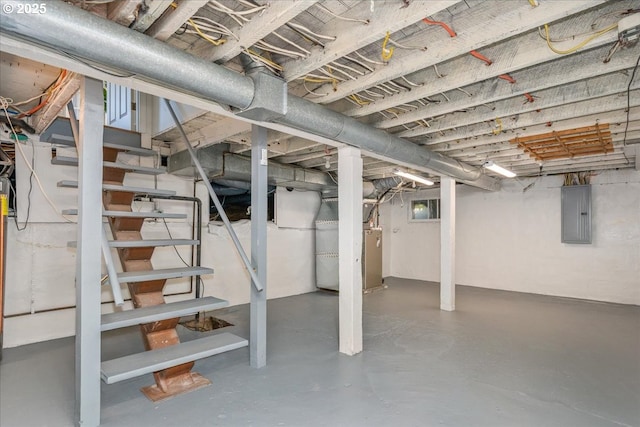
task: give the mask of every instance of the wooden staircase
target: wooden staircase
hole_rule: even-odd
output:
[[[101,329],[105,331],[139,324],[146,352],[102,362],[101,375],[103,381],[109,384],[153,372],[155,384],[142,388],[143,393],[154,402],[209,385],[210,381],[192,370],[195,360],[247,346],[247,340],[228,333],[210,335],[181,344],[176,328],[181,316],[191,315],[201,311],[218,309],[227,305],[227,301],[211,297],[171,303],[165,303],[163,292],[167,279],[211,274],[214,270],[199,266],[156,269],[151,260],[156,247],[200,244],[197,240],[179,239],[144,240],[141,231],[146,219],[186,218],[186,215],[157,212],[133,212],[132,205],[136,194],[170,196],[176,194],[172,191],[126,186],[123,181],[128,174],[148,174],[157,175],[166,173],[166,169],[130,165],[119,162],[118,158],[121,153],[139,156],[152,156],[158,154],[153,151],[130,145],[121,145],[111,140],[103,144],[103,216],[107,218],[114,240],[109,242],[109,246],[116,249],[120,259],[123,271],[117,275],[121,283],[127,283],[134,309],[102,315]],[[62,123],[54,123],[41,138],[51,143],[75,146],[68,120],[58,119]],[[52,164],[77,166],[77,158],[56,156],[52,158]],[[58,187],[77,188],[78,182],[65,180],[58,183]],[[67,215],[77,214],[77,210],[72,209],[62,212]],[[110,128],[104,135],[118,134],[117,130]],[[131,132],[123,131],[126,138],[131,138]]]

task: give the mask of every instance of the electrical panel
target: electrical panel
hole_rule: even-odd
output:
[[[562,220],[561,229],[561,242],[573,244],[590,244],[592,239],[591,230],[591,185],[574,185],[572,186],[563,186],[561,189],[561,216]]]

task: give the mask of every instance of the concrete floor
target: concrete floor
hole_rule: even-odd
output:
[[[151,375],[102,387],[102,426],[505,426],[640,426],[640,307],[608,304],[464,287],[459,287],[456,313],[441,312],[438,308],[438,286],[431,283],[387,278],[388,289],[365,295],[364,336],[365,352],[352,358],[337,353],[337,296],[323,292],[269,301],[268,367],[258,370],[249,368],[247,348],[197,362],[195,370],[212,380],[213,386],[157,404],[148,401],[137,389],[152,383]],[[69,338],[5,350],[0,369],[0,424],[4,427],[41,426],[69,426],[73,424],[74,393],[73,338]],[[102,335],[104,357],[113,357],[143,349],[136,328]],[[231,308],[215,314],[237,326],[225,329],[248,337],[247,306]],[[183,330],[182,337],[197,335]]]

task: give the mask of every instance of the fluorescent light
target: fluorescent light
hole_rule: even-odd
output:
[[[502,175],[506,177],[511,178],[515,177],[516,175],[515,173],[496,164],[492,161],[486,161],[488,162],[484,163],[483,167],[494,172]]]
[[[426,178],[409,173],[397,170],[393,172],[395,174],[402,177],[421,183],[425,185],[430,186],[434,184],[434,182],[427,179]]]

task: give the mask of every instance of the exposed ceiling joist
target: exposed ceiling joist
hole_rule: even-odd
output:
[[[146,10],[143,14],[139,16],[135,23],[130,27],[133,29],[140,32],[146,32],[150,27],[170,6],[173,2],[173,0],[145,0]]]
[[[137,14],[139,8],[143,2],[143,0],[131,0],[127,1],[112,2],[107,4],[107,19],[114,21],[121,25],[128,26],[135,21]]]
[[[467,56],[469,52],[526,32],[539,26],[565,17],[569,15],[602,4],[604,0],[577,1],[563,1],[545,2],[534,8],[524,2],[513,3],[505,10],[505,2],[487,2],[480,4],[466,12],[460,13],[455,22],[454,30],[458,32],[456,38],[440,37],[440,42],[429,46],[427,51],[420,54],[408,55],[391,61],[388,65],[355,80],[344,82],[338,85],[336,92],[327,86],[316,91],[321,93],[328,92],[327,96],[317,98],[316,102],[329,103],[379,84],[429,67],[463,55]],[[453,76],[447,76],[446,80],[451,88],[460,87],[478,81],[542,62],[533,55],[529,57],[528,65],[515,66],[519,61],[512,61],[511,53],[530,54],[531,47],[544,47],[544,52],[550,60],[555,56],[537,36],[530,38],[530,45],[519,46],[525,40],[517,40],[511,43],[515,52],[506,52],[492,59],[495,63],[490,67],[480,67],[481,62],[477,59],[467,60],[469,67],[454,69],[465,72],[465,78],[457,79]],[[447,89],[432,90],[428,84],[421,88],[415,88],[410,94],[415,91],[419,96],[398,96],[406,99],[398,101],[393,97],[361,108],[348,111],[348,115],[361,116],[384,110],[399,104],[430,96]],[[429,31],[444,31],[439,28],[433,28]],[[486,26],[490,20],[496,24]],[[485,68],[484,73],[478,71]],[[469,70],[477,71],[470,74]]]
[[[207,0],[177,0],[172,3],[177,3],[176,8],[170,8],[158,19],[153,23],[146,33],[150,36],[163,41],[168,39],[190,18],[202,7],[209,1]]]
[[[411,138],[491,121],[495,122],[496,132],[500,132],[503,127],[502,122],[513,116],[536,112],[550,108],[562,106],[625,92],[627,88],[629,77],[621,73],[615,73],[600,76],[541,91],[536,94],[538,98],[533,102],[529,102],[520,97],[512,98],[495,103],[495,110],[482,109],[471,112],[451,114],[446,117],[433,122],[430,127],[419,126],[414,129],[401,132],[397,135],[404,138]],[[640,82],[632,85],[632,89],[640,88]]]
[[[336,36],[335,40],[328,43],[323,49],[317,48],[313,50],[311,55],[305,59],[288,61],[283,64],[285,80],[291,81],[303,76],[335,60],[378,40],[383,39],[388,31],[392,33],[455,4],[461,0],[445,1],[433,1],[426,2],[420,1],[405,2],[372,2],[373,11],[366,14],[369,24],[346,22],[335,18],[323,30],[327,35]],[[362,15],[362,9],[357,10],[353,9],[343,16],[356,15],[361,19]]]
[[[517,72],[511,75],[517,83],[511,84],[495,79],[485,80],[478,84],[464,87],[472,96],[459,92],[453,91],[449,93],[450,102],[441,102],[437,104],[430,104],[412,111],[400,114],[395,118],[382,120],[376,123],[376,127],[386,129],[405,124],[429,117],[436,117],[457,111],[473,108],[491,108],[494,102],[515,96],[521,96],[526,93],[537,96],[539,91],[577,81],[632,68],[637,58],[636,52],[632,49],[623,49],[614,56],[609,63],[603,63],[602,59],[606,56],[609,46],[585,52],[581,55],[574,55],[532,67],[524,71]]]
[[[207,60],[223,63],[233,58],[238,55],[245,49],[250,47],[285,24],[299,14],[315,4],[319,0],[306,0],[304,1],[277,1],[269,3],[267,8],[263,10],[260,14],[254,17],[242,27],[238,28],[234,31],[239,40],[230,38],[222,45],[215,47],[210,43],[205,40],[200,40],[191,48],[188,51]]]
[[[627,97],[616,94],[580,102],[566,106],[550,108],[539,112],[528,113],[513,117],[503,118],[501,134],[521,128],[527,128],[531,126],[539,125],[596,114],[625,109],[627,105]],[[444,135],[424,140],[423,144],[430,146],[437,144],[476,138],[492,134],[493,125],[483,124],[470,126],[462,130],[446,133]],[[637,88],[631,92],[630,101],[632,116],[638,113],[636,107],[640,106],[640,92]]]

